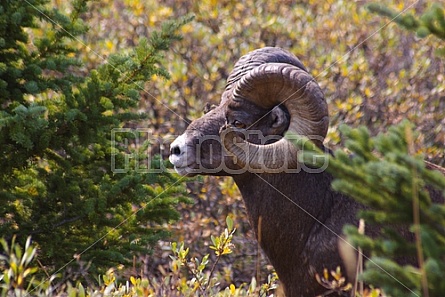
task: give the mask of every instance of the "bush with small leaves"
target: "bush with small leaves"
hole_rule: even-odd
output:
[[[32,245],[29,237],[26,243],[24,251],[14,240],[9,247],[5,240],[1,240],[5,253],[0,258],[2,270],[0,285],[2,296],[52,296],[95,297],[110,296],[114,297],[121,296],[135,297],[140,296],[216,296],[220,297],[239,296],[268,296],[276,290],[277,275],[272,273],[265,284],[258,286],[254,277],[249,285],[243,284],[238,287],[231,283],[226,289],[221,289],[219,279],[213,274],[220,259],[231,252],[234,247],[232,240],[236,230],[233,226],[232,218],[226,217],[227,227],[218,237],[211,236],[214,245],[209,247],[214,253],[216,258],[210,268],[210,254],[206,254],[201,259],[189,257],[189,249],[185,248],[184,244],[171,243],[170,265],[171,271],[165,275],[161,282],[155,278],[135,277],[131,276],[127,281],[118,280],[115,269],[109,269],[100,278],[99,285],[85,287],[80,281],[74,285],[69,281],[58,285],[58,289],[51,286],[52,279],[37,280],[34,276],[38,269],[32,265],[35,259],[37,248]]]
[[[367,6],[370,11],[389,18],[401,26],[416,33],[419,38],[424,38],[430,35],[433,35],[445,41],[445,9],[442,4],[434,3],[420,16],[416,16],[410,13],[406,14],[403,14],[381,4],[373,3]],[[441,56],[445,56],[445,47],[443,47],[436,49],[436,53]]]

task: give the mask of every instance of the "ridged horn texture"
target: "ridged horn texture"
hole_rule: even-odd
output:
[[[304,66],[298,58],[286,51],[280,48],[272,47],[265,47],[260,49],[255,50],[241,57],[236,63],[234,67],[227,80],[226,89],[231,88],[233,84],[237,82],[247,73],[257,67],[263,64],[270,63],[281,63],[293,65],[305,71],[307,71]]]
[[[306,136],[316,144],[321,145],[326,135],[329,122],[327,105],[322,91],[318,85],[295,56],[279,48],[268,48],[252,52],[253,59],[249,54],[241,58],[228,80],[228,86],[233,84],[231,99],[238,101],[247,100],[265,109],[269,109],[282,104],[287,108],[291,116],[288,133]],[[297,150],[291,142],[284,138],[272,144],[262,145],[252,144],[238,137],[235,142],[228,137],[223,140],[225,148],[237,157],[242,166],[248,164],[250,168],[280,169],[287,168],[298,168]],[[258,59],[263,53],[267,58]]]

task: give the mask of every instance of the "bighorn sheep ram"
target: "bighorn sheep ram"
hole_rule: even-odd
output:
[[[333,269],[340,265],[345,272],[345,267],[338,250],[338,236],[345,224],[358,224],[356,212],[364,207],[353,200],[331,189],[332,176],[325,171],[317,172],[302,169],[296,158],[297,150],[283,135],[287,131],[310,137],[321,149],[328,127],[328,107],[320,88],[301,63],[295,56],[280,48],[267,47],[250,52],[239,59],[229,77],[219,105],[191,123],[183,134],[172,143],[170,160],[179,174],[186,175],[207,174],[233,177],[242,195],[250,222],[262,248],[274,267],[283,285],[286,296],[301,296],[308,297],[323,293],[325,289],[315,281],[314,272],[321,272],[324,268]]]

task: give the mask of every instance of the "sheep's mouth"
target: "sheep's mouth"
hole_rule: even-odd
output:
[[[188,166],[174,166],[176,173],[182,176],[186,176],[191,177],[196,175],[200,173],[198,171],[192,167]]]
[[[185,156],[170,155],[169,160],[170,162],[174,167],[175,172],[182,176],[193,176],[198,174],[200,172],[197,172],[196,165],[192,160],[186,160],[188,159],[183,157]]]
[[[174,168],[176,172],[177,173],[182,176],[188,175],[187,174],[186,169],[188,168],[186,167],[177,167],[175,166]]]

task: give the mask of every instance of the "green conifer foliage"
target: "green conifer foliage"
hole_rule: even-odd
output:
[[[361,278],[369,284],[383,288],[388,296],[445,296],[445,284],[442,279],[445,268],[445,170],[426,164],[422,155],[417,154],[414,145],[415,135],[411,124],[404,122],[389,129],[388,133],[372,137],[365,127],[352,129],[344,125],[340,129],[346,140],[345,145],[348,151],[338,150],[332,156],[328,155],[320,157],[321,152],[308,143],[304,145],[295,143],[306,151],[300,155],[303,162],[316,166],[328,165],[327,170],[332,173],[335,179],[332,185],[333,189],[346,194],[370,208],[359,213],[359,217],[365,219],[366,225],[379,224],[382,232],[378,238],[372,238],[359,232],[356,226],[346,226],[344,230],[350,242],[371,254],[371,260],[367,262],[366,268]],[[416,33],[420,37],[433,35],[445,41],[445,27],[444,8],[439,4],[433,4],[419,17],[409,13],[399,13],[381,4],[371,4],[367,6],[370,11],[389,18],[401,26]],[[416,259],[415,266],[397,264],[396,259],[402,257]],[[399,233],[401,225],[407,227],[414,240],[408,240]],[[435,50],[438,55],[445,55],[444,47]],[[430,193],[436,196],[435,200],[431,199]]]
[[[370,11],[389,18],[396,23],[408,30],[416,32],[417,36],[421,38],[427,37],[429,35],[433,35],[441,39],[445,40],[445,10],[442,4],[434,3],[419,17],[410,13],[403,13],[403,14],[385,6],[377,3],[372,3],[367,6]],[[436,50],[438,55],[445,56],[445,48],[443,47]]]
[[[364,219],[367,226],[378,224],[381,228],[381,235],[377,238],[372,238],[359,232],[356,226],[348,226],[344,228],[349,242],[371,255],[371,260],[367,262],[366,269],[361,277],[369,284],[382,288],[388,296],[427,296],[426,291],[432,296],[445,296],[445,285],[442,280],[445,269],[445,208],[443,201],[445,194],[445,177],[441,171],[428,169],[421,155],[416,155],[413,145],[413,136],[412,127],[407,121],[392,128],[386,133],[371,138],[369,132],[364,126],[354,130],[346,126],[341,126],[341,131],[345,138],[345,146],[347,150],[336,150],[333,156],[327,155],[320,156],[321,152],[314,153],[312,146],[306,145],[305,152],[301,154],[302,161],[309,164],[315,159],[319,166],[328,164],[327,169],[335,178],[332,184],[333,189],[346,194],[370,208],[359,213],[359,217]],[[397,264],[396,259],[402,256],[412,258],[419,267]],[[414,240],[408,240],[399,234],[400,226],[406,226],[413,236]],[[435,201],[431,199],[430,191],[434,191],[443,198]]]
[[[23,240],[30,234],[39,247],[38,259],[50,272],[62,267],[76,256],[91,262],[93,267],[109,267],[118,263],[125,263],[136,252],[143,251],[166,233],[161,228],[153,225],[179,219],[175,207],[179,201],[186,201],[183,188],[173,176],[166,172],[152,172],[146,167],[163,168],[162,160],[156,158],[148,165],[142,161],[147,159],[147,143],[136,146],[122,145],[139,137],[138,133],[113,133],[114,129],[122,128],[129,121],[144,119],[144,114],[135,112],[139,102],[139,95],[145,84],[154,74],[168,79],[168,74],[163,65],[162,52],[168,50],[173,42],[180,39],[177,30],[191,18],[186,18],[167,23],[148,39],[142,39],[131,53],[111,55],[103,65],[86,75],[82,74],[81,64],[76,58],[76,47],[87,27],[80,17],[87,8],[87,0],[73,0],[70,14],[66,15],[50,7],[47,0],[27,0],[23,1],[0,1],[0,234],[7,239],[17,235],[18,240]],[[124,173],[113,171],[113,167],[126,169]]]

